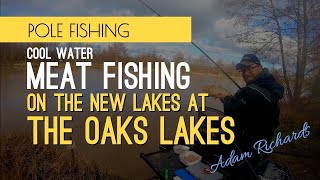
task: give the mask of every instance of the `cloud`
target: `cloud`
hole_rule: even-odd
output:
[[[224,33],[230,29],[226,26],[223,26],[223,19],[225,15],[221,0],[173,0],[142,0],[145,2],[163,16],[192,16],[192,34],[193,40],[198,42],[201,47],[205,48],[211,56],[231,60],[240,54],[240,50],[229,40],[224,37]],[[1,11],[3,15],[54,16],[155,16],[155,14],[143,5],[138,0],[67,0],[69,1],[62,0],[2,0]],[[198,56],[200,53],[191,45],[187,48],[177,44],[176,46],[172,45],[154,44],[160,52],[167,52],[167,54],[172,54],[172,51],[182,49],[182,51],[193,56]],[[140,47],[147,48],[153,46],[138,45],[130,47],[132,51],[136,50]]]
[[[217,37],[218,37],[223,40],[227,40],[226,36],[230,34],[235,32],[235,30],[233,26],[233,20],[231,19],[221,18],[214,22],[214,28],[213,26],[215,33],[216,31]]]

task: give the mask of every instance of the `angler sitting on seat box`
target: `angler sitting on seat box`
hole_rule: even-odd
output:
[[[226,116],[231,116],[235,120],[236,128],[234,131],[236,135],[235,142],[243,153],[249,151],[253,152],[253,156],[247,160],[254,168],[258,166],[259,162],[261,162],[261,158],[253,148],[253,144],[260,139],[266,139],[269,143],[274,135],[275,128],[278,126],[280,109],[279,108],[279,100],[283,98],[284,87],[275,80],[272,74],[269,73],[268,69],[262,67],[259,59],[254,54],[247,54],[242,57],[241,62],[236,65],[236,69],[242,73],[243,80],[246,82],[246,86],[237,91],[233,96],[218,91],[208,94],[219,99],[224,103],[224,112]],[[242,163],[244,167],[237,166],[243,170],[236,172],[242,172],[248,175],[247,177],[236,175],[236,179],[252,179],[249,177],[255,177],[254,175],[247,165],[249,163]]]

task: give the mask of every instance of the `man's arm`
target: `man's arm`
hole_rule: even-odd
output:
[[[263,113],[265,108],[269,106],[269,102],[258,92],[249,88],[244,88],[240,90],[233,96],[226,96],[223,100],[224,107],[224,111],[225,115],[230,116],[235,120],[236,126],[238,130],[245,130],[253,126],[259,122],[255,120],[258,120],[260,115],[264,116]],[[238,132],[241,133],[243,132]]]

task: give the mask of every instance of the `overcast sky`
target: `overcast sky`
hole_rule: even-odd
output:
[[[226,11],[220,0],[142,0],[163,16],[192,16],[192,40],[214,59],[222,58],[227,61],[238,61],[246,50],[239,47],[225,37],[227,33],[232,32],[233,27],[226,19]],[[136,0],[1,0],[1,15],[4,16],[153,16],[156,15]],[[172,56],[175,52],[179,51],[183,52],[186,56],[199,56],[200,52],[189,43],[176,43],[170,44],[166,43],[148,44],[138,43],[140,44],[126,44],[130,52],[137,53],[152,49],[156,49],[158,52],[167,57]]]

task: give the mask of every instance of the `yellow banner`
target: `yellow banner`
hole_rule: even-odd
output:
[[[0,17],[1,26],[0,29],[0,42],[191,42],[191,17]]]

